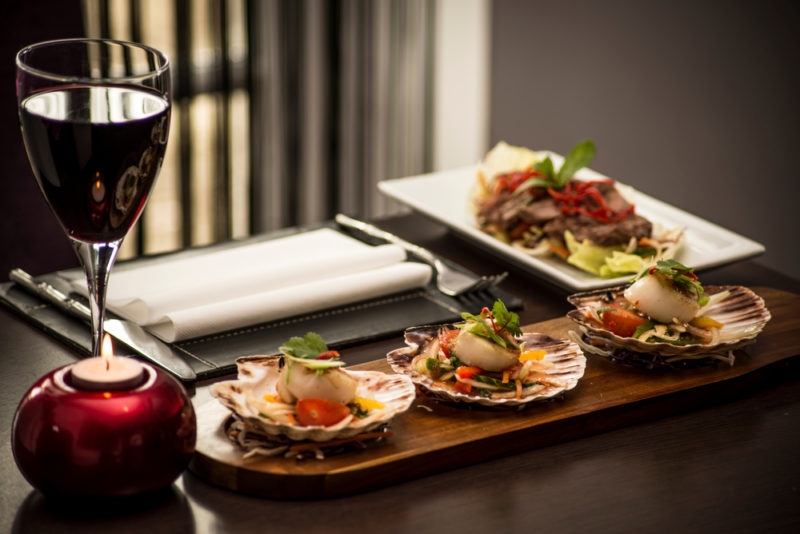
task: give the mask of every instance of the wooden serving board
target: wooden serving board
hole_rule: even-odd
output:
[[[395,436],[369,447],[320,460],[253,457],[244,460],[241,450],[227,439],[223,429],[230,412],[208,394],[208,388],[199,388],[194,401],[198,419],[197,449],[189,468],[203,479],[236,491],[273,498],[314,498],[336,496],[368,490],[493,458],[509,455],[736,398],[763,386],[800,362],[800,296],[769,288],[753,288],[765,301],[773,317],[755,343],[735,352],[735,365],[719,364],[691,370],[645,370],[620,365],[594,355],[589,355],[585,374],[576,387],[562,398],[533,405],[522,411],[473,409],[441,404],[419,395],[409,411],[395,418],[390,426]],[[526,326],[523,330],[564,337],[575,326],[566,317]],[[385,360],[378,360],[354,367],[391,372]]]

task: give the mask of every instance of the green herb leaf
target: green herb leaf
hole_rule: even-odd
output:
[[[509,311],[501,300],[497,299],[493,305],[492,312],[496,324],[502,326],[501,333],[504,329],[513,335],[520,335],[521,333],[518,314]]]
[[[548,155],[545,159],[538,162],[534,165],[534,169],[545,175],[552,183],[555,179],[555,172],[553,163],[551,158]]]
[[[477,316],[471,315],[468,319],[473,325],[469,330],[470,333],[486,338],[490,340],[504,348],[507,348],[507,341],[495,333],[492,327],[481,315]]]
[[[573,147],[570,153],[564,160],[558,172],[555,171],[553,162],[549,156],[542,160],[534,164],[534,168],[545,176],[545,178],[530,178],[518,186],[514,193],[515,196],[532,187],[551,187],[557,189],[562,189],[578,170],[588,165],[594,157],[595,153],[595,147],[594,142],[590,140],[586,140]]]
[[[359,404],[354,402],[348,406],[352,415],[358,419],[362,419],[366,417],[369,413],[367,409],[362,408]]]
[[[344,366],[344,362],[335,357],[324,359],[315,359],[321,354],[329,350],[323,339],[320,335],[313,332],[307,332],[303,338],[297,337],[292,337],[285,343],[279,347],[279,351],[288,359],[300,362],[308,368],[316,371],[320,374],[327,369]]]
[[[504,348],[509,348],[509,343],[500,335],[504,330],[513,335],[521,335],[518,314],[508,311],[504,303],[499,298],[494,304],[491,312],[485,311],[478,315],[474,315],[469,313],[463,313],[461,318],[468,322],[464,327],[470,325],[469,332],[491,340],[496,344]],[[497,332],[490,323],[493,320],[495,326],[498,327]]]
[[[637,338],[641,335],[648,330],[652,329],[654,327],[654,323],[652,321],[648,321],[648,322],[638,326],[633,334],[632,338]]]
[[[438,377],[440,373],[440,362],[437,358],[426,358],[426,368],[434,377]]]
[[[329,349],[320,335],[313,332],[307,332],[303,338],[297,337],[293,337],[288,341],[279,347],[279,351],[283,354],[305,359],[313,359]]]
[[[503,382],[499,379],[485,375],[476,374],[471,376],[471,380],[489,385],[505,389],[515,389],[516,386],[514,382]]]
[[[595,155],[595,146],[593,140],[586,140],[573,147],[570,153],[565,159],[554,179],[555,186],[560,189],[572,178],[577,171],[589,164]]]
[[[651,273],[651,271],[656,272],[668,279],[671,279],[674,286],[679,289],[683,290],[692,295],[697,299],[699,305],[701,306],[708,300],[705,296],[705,291],[702,285],[693,273],[694,268],[687,267],[677,261],[672,259],[666,260],[659,260],[654,267],[650,267],[645,269],[636,276],[633,280],[637,280]]]

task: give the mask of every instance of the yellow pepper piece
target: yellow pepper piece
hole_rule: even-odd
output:
[[[724,326],[723,324],[709,317],[701,316],[693,319],[690,323],[692,325],[699,328],[720,328]]]
[[[384,408],[383,404],[377,400],[358,397],[353,400],[363,409],[366,410],[379,410]]]
[[[523,362],[531,360],[542,360],[547,351],[541,350],[526,350],[520,354],[519,358],[518,358],[520,362]]]
[[[263,396],[263,400],[270,403],[277,402],[275,396],[274,396],[270,394],[266,394]]]

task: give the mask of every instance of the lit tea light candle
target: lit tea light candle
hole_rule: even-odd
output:
[[[72,385],[78,389],[98,391],[105,391],[129,389],[137,386],[142,382],[144,374],[144,368],[138,361],[127,357],[115,357],[110,336],[106,334],[103,341],[100,357],[94,357],[83,359],[72,367],[71,372]]]

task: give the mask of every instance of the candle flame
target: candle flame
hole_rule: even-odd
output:
[[[103,340],[101,350],[101,357],[102,361],[107,371],[110,368],[111,362],[114,356],[113,351],[112,339],[108,333],[106,333]]]
[[[96,180],[92,184],[90,192],[92,200],[98,204],[103,202],[106,196],[105,186],[100,176],[99,171],[96,175]]]

